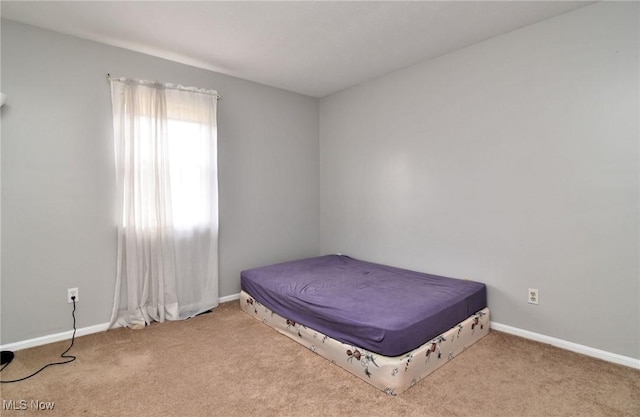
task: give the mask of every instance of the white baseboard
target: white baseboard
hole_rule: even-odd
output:
[[[582,345],[564,340],[525,330],[502,324],[491,321],[491,328],[495,330],[554,346],[559,348],[578,353],[613,363],[637,369],[640,369],[640,359],[632,358]]]
[[[490,327],[495,330],[554,346],[570,351],[582,354],[609,362],[618,364],[636,369],[640,369],[640,360],[582,345],[564,340],[494,322],[491,322]],[[0,350],[6,350],[15,351],[61,341],[71,339],[73,331],[66,331],[59,333],[35,338],[0,346]],[[87,335],[108,330],[109,322],[77,329],[76,333],[76,337]],[[218,298],[220,303],[223,303],[240,299],[240,293]]]
[[[220,303],[223,303],[240,299],[240,293],[236,293],[238,294],[233,294],[228,296],[220,297],[219,300]]]
[[[15,351],[29,348],[65,340],[71,339],[73,334],[73,330],[63,332],[54,334],[12,343],[0,346],[0,350],[4,350]],[[94,333],[105,331],[109,328],[109,323],[100,324],[76,329],[76,337],[87,335]]]
[[[0,345],[0,350],[16,351],[43,345],[60,341],[72,339],[73,330],[63,332],[12,343],[4,345]],[[76,337],[78,337],[100,332],[105,331],[109,329],[109,323],[104,323],[100,324],[76,329]],[[220,303],[237,300],[240,298],[240,293],[218,298]]]

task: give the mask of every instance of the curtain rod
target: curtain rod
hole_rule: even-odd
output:
[[[107,72],[106,78],[110,81],[123,81],[127,80],[132,81],[139,83],[143,83],[155,85],[160,85],[167,88],[184,91],[194,91],[202,93],[210,94],[215,95],[217,100],[222,100],[222,96],[217,93],[213,94],[212,90],[201,89],[194,87],[185,87],[181,85],[162,83],[158,81],[152,81],[140,80],[125,78],[113,77]]]

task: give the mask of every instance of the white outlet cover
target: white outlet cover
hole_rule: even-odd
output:
[[[73,303],[73,301],[70,297],[75,296],[75,302],[78,302],[79,300],[79,293],[78,288],[69,288],[68,291],[68,303]]]

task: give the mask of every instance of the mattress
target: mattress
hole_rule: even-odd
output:
[[[392,357],[403,355],[414,350],[487,307],[485,285],[477,282],[439,276],[362,261],[339,255],[327,255],[247,270],[241,273],[241,288],[259,303],[273,312],[291,321],[304,326],[345,344],[352,345],[376,354]]]
[[[390,395],[400,394],[454,358],[468,347],[488,334],[490,321],[489,310],[486,308],[476,313],[412,351],[396,357],[389,357],[372,352],[358,346],[343,343],[313,329],[279,315],[263,305],[243,290],[240,296],[240,308],[248,314],[324,358],[366,382]]]

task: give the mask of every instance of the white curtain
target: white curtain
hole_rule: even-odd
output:
[[[216,92],[153,82],[111,78],[116,175],[119,217],[116,286],[111,326],[143,327],[152,321],[177,320],[191,317],[218,305],[218,220]]]

